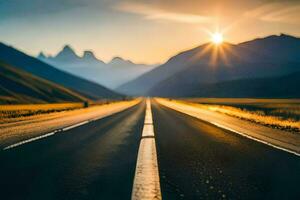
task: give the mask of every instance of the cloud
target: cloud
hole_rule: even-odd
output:
[[[49,1],[45,0],[7,0],[5,1],[0,1],[0,20],[2,20],[12,18],[16,18],[33,17],[50,14],[54,14],[59,12],[63,12],[72,9],[84,6],[87,4],[84,1],[80,0],[53,0]]]
[[[299,18],[300,20],[300,4],[296,2],[291,1],[289,2],[275,2],[264,4],[252,10],[245,13],[246,18],[247,17],[259,19],[263,21],[270,22],[278,22],[294,24],[298,24],[300,23]]]
[[[199,15],[193,14],[188,14],[168,11],[154,6],[153,5],[138,3],[122,2],[124,3],[120,3],[115,6],[116,9],[121,11],[140,15],[144,16],[145,19],[150,20],[164,20],[182,23],[195,24],[205,23],[209,23],[212,21],[212,17],[208,16]]]

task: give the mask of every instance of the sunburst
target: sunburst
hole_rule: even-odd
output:
[[[212,34],[211,40],[215,45],[219,45],[223,43],[223,37],[222,33],[217,32]]]

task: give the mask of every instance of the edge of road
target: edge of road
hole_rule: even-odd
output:
[[[268,132],[269,134],[272,130],[274,131],[281,132],[278,130],[274,130],[267,127],[260,126],[255,124],[255,132],[244,128],[244,131],[240,126],[239,128],[235,125],[229,123],[225,123],[220,120],[213,120],[213,117],[209,116],[202,116],[206,114],[199,108],[194,107],[191,105],[185,104],[182,102],[176,102],[160,98],[156,98],[155,101],[162,105],[166,107],[174,110],[188,115],[209,123],[220,128],[236,133],[242,136],[267,145],[280,150],[293,154],[300,157],[300,147],[294,144],[289,143],[278,138],[273,138],[263,133]],[[246,122],[242,120],[234,118],[235,121],[244,124],[253,125],[249,123],[251,122]]]
[[[125,106],[123,109],[117,110],[114,112],[108,113],[99,117],[97,117],[82,121],[81,122],[70,125],[57,129],[54,130],[44,134],[29,138],[29,139],[22,140],[20,141],[4,147],[2,150],[4,151],[29,143],[42,139],[61,133],[86,124],[92,122],[93,122],[106,117],[119,113],[135,106],[141,102],[141,100],[136,100],[138,101],[129,106]]]

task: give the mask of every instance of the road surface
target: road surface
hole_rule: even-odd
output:
[[[222,129],[197,119],[170,109],[152,101],[152,110],[158,167],[162,199],[287,199],[300,199],[299,183],[300,179],[300,160],[298,156],[276,149]],[[145,111],[145,101],[124,111],[52,136],[0,152],[0,194],[1,199],[123,199],[131,199],[137,159],[144,125]]]
[[[154,103],[153,106],[153,116],[155,131],[161,182],[162,196],[165,199],[300,199],[299,180],[300,182],[300,161],[299,157],[254,141],[231,132],[222,129],[197,119]]]
[[[26,199],[30,200],[65,199],[130,199],[140,138],[143,126],[145,109],[144,103],[140,104],[120,113],[101,119],[53,136],[17,147],[0,153],[0,199]]]

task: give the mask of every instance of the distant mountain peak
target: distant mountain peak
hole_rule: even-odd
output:
[[[279,39],[291,41],[299,41],[300,38],[295,36],[290,35],[282,33],[278,36]]]
[[[282,33],[280,33],[279,37],[286,38],[296,38],[296,37],[288,34]]]
[[[113,57],[111,61],[111,62],[116,61],[126,61],[124,59],[118,56],[114,57]]]
[[[58,67],[52,67],[48,62],[44,62],[37,59],[33,57],[29,56],[22,52],[14,48],[4,45],[0,45],[0,60],[12,66],[27,72],[31,74],[46,80],[73,90],[79,92],[80,94],[87,95],[89,98],[94,100],[98,99],[117,98],[122,96],[104,87],[84,78],[80,78],[77,76],[69,72],[64,72],[63,70],[59,70]],[[54,91],[52,93],[50,89],[51,95],[51,101],[55,100],[54,99],[54,94],[59,94]],[[45,92],[39,92],[38,95],[39,96]],[[37,83],[36,86],[41,87]],[[2,81],[0,82],[2,87]],[[24,95],[22,98],[26,97]]]
[[[38,56],[37,57],[37,58],[42,60],[43,59],[47,59],[47,58],[43,52],[40,52]]]
[[[93,58],[91,59],[96,59],[96,58],[93,52],[89,50],[85,50],[87,51],[84,51],[83,56],[83,58],[89,58],[87,59]]]
[[[112,59],[112,60],[108,63],[113,65],[116,64],[130,64],[130,65],[134,64],[132,61],[128,60],[126,60],[118,56],[117,56],[113,58]]]
[[[283,33],[278,34],[280,35],[270,35],[265,37],[257,38],[256,38],[252,40],[240,43],[241,44],[245,44],[257,41],[261,42],[262,41],[272,41],[270,42],[277,41],[290,41],[299,40],[299,38],[294,36]]]
[[[292,37],[289,35],[284,33],[280,33],[280,35],[278,36],[283,37]]]
[[[283,33],[278,34],[280,35],[271,35],[266,37],[260,38],[257,39],[263,39],[261,40],[266,39],[296,39],[296,37]]]
[[[75,53],[75,52],[71,46],[70,45],[66,45],[64,46],[62,51],[65,52],[71,52]]]
[[[79,58],[76,54],[72,47],[69,45],[65,45],[61,51],[55,56],[56,59],[61,61],[66,62],[74,60],[79,59]]]
[[[85,50],[87,51],[84,51],[82,58],[82,59],[86,61],[90,61],[95,62],[93,61],[104,63],[104,62],[100,60],[94,55],[93,51],[89,50]]]

